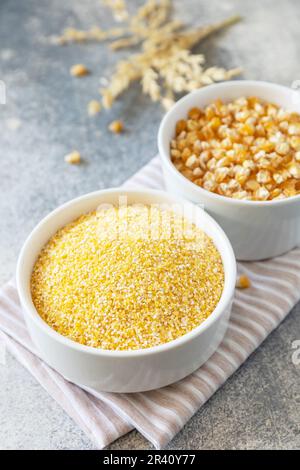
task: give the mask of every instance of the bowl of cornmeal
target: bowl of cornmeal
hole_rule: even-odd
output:
[[[159,388],[179,380],[191,373],[204,363],[217,348],[225,333],[230,313],[236,277],[235,259],[231,245],[222,229],[205,211],[195,205],[160,191],[111,189],[91,193],[73,200],[56,209],[40,222],[27,239],[20,254],[17,270],[18,290],[29,332],[42,358],[67,379],[79,385],[102,391],[133,392]]]

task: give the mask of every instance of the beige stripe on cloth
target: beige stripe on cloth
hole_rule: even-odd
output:
[[[230,323],[224,339],[218,349],[204,365],[191,375],[177,383],[158,390],[132,394],[100,393],[90,389],[85,390],[68,382],[59,374],[49,367],[41,360],[27,332],[14,283],[10,282],[0,291],[0,338],[9,350],[34,376],[49,393],[65,410],[92,440],[98,448],[102,448],[134,427],[138,430],[157,448],[162,448],[174,437],[191,417],[234,372],[285,317],[300,298],[300,249],[296,248],[291,252],[275,259],[259,262],[238,263],[238,271],[245,273],[251,278],[252,284],[249,289],[236,291]],[[163,188],[162,174],[159,162],[157,157],[125,183],[124,187],[129,188],[149,187],[159,189]]]

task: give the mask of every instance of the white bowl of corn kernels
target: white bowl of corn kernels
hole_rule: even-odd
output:
[[[300,241],[300,93],[294,89],[271,83],[256,81],[238,80],[208,86],[188,94],[176,103],[165,116],[159,129],[158,144],[167,190],[171,193],[185,198],[195,203],[201,203],[222,227],[232,243],[236,257],[241,260],[258,260],[277,256],[297,246]]]
[[[20,254],[17,269],[17,286],[27,326],[41,357],[67,379],[82,386],[100,391],[123,392],[135,392],[158,388],[181,379],[202,365],[217,348],[225,333],[229,319],[236,278],[235,259],[231,245],[224,232],[212,218],[197,206],[163,192],[150,190],[141,191],[113,189],[91,193],[73,200],[56,209],[40,222],[27,239]]]

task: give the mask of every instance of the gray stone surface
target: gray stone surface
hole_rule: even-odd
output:
[[[87,28],[95,23],[110,26],[110,18],[97,0],[59,0],[43,1],[1,0],[0,5],[0,79],[5,81],[7,88],[7,105],[0,108],[0,284],[13,276],[17,255],[26,235],[46,213],[68,199],[93,190],[118,185],[148,161],[156,153],[156,135],[162,112],[158,107],[149,103],[136,85],[108,114],[103,113],[95,119],[88,118],[85,111],[88,101],[96,97],[100,76],[110,76],[116,56],[108,52],[105,46],[96,44],[57,47],[48,43],[44,37],[55,34],[67,25]],[[300,368],[292,364],[291,342],[300,338],[299,305],[247,362],[195,416],[170,444],[170,449],[245,448],[300,448],[299,382]],[[179,16],[187,22],[207,23],[238,12],[245,16],[242,23],[205,41],[199,48],[207,54],[208,63],[229,66],[244,66],[244,78],[263,79],[289,85],[294,79],[300,79],[299,55],[300,51],[299,0],[208,1],[188,0],[174,3]],[[91,443],[70,419],[16,360],[9,356],[6,365],[0,367],[0,448],[69,449],[91,449]],[[111,445],[112,449],[149,448],[148,442],[135,431]],[[69,76],[69,66],[82,61],[94,72],[88,77],[79,81]],[[84,163],[77,168],[64,164],[63,156],[74,148],[78,148],[84,157]],[[107,123],[116,118],[125,120],[127,131],[123,136],[113,136],[106,131]],[[21,126],[16,130],[10,129],[17,119]],[[132,0],[130,6],[140,3]]]

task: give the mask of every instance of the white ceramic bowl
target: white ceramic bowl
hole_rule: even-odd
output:
[[[171,342],[147,349],[130,351],[108,351],[81,345],[59,334],[45,323],[37,312],[32,301],[30,290],[30,278],[35,261],[41,249],[52,235],[60,228],[82,214],[95,209],[102,203],[118,204],[119,195],[127,195],[128,204],[137,203],[152,204],[156,203],[183,204],[182,200],[171,196],[164,192],[149,190],[142,191],[111,189],[91,193],[73,200],[56,209],[40,222],[27,239],[20,254],[17,267],[17,286],[27,325],[33,341],[38,349],[42,358],[51,366],[72,382],[101,391],[124,392],[142,391],[161,387],[181,379],[192,372],[208,359],[215,350],[224,336],[230,313],[236,277],[235,259],[231,245],[223,231],[213,219],[202,210],[188,203],[188,207],[196,209],[196,224],[212,238],[222,257],[225,275],[225,282],[222,296],[214,312],[198,327],[189,333]]]
[[[300,92],[280,85],[265,82],[240,80],[211,85],[190,93],[177,102],[165,116],[160,126],[158,137],[158,144],[167,190],[171,193],[188,199],[193,202],[203,204],[204,208],[211,214],[224,230],[231,242],[237,259],[244,260],[257,260],[274,257],[288,251],[298,245],[300,241],[300,195],[281,200],[267,201],[256,201],[238,200],[222,196],[208,191],[196,185],[183,176],[175,167],[171,161],[169,147],[170,141],[174,136],[176,122],[182,118],[186,118],[188,110],[193,106],[204,107],[219,98],[226,102],[242,96],[256,96],[267,101],[276,103],[286,109],[300,113]]]

